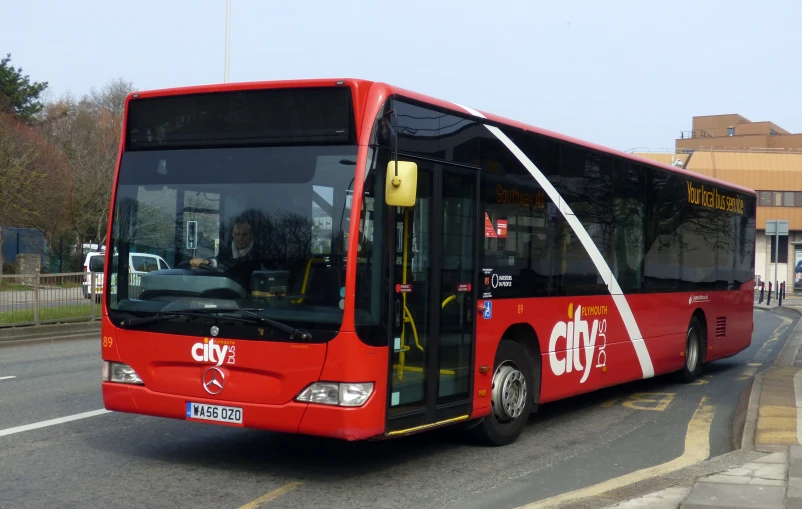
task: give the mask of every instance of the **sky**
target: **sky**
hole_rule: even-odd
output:
[[[738,113],[753,121],[769,120],[792,132],[802,132],[802,1],[778,0],[763,3],[752,0],[497,0],[489,1],[467,0],[231,0],[230,82],[300,78],[351,77],[382,81],[620,150],[671,148],[682,130],[691,130],[692,116]],[[81,96],[113,79],[124,78],[142,90],[223,82],[224,76],[226,0],[69,0],[0,0],[0,54],[12,54],[12,64],[37,81],[48,81],[50,99],[66,93]]]

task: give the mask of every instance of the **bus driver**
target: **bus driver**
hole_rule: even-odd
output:
[[[221,250],[217,257],[208,259],[200,258],[193,258],[190,262],[191,267],[195,268],[204,265],[215,267],[228,268],[245,261],[257,260],[251,227],[244,219],[237,219],[234,224],[232,231],[232,241],[229,249]]]

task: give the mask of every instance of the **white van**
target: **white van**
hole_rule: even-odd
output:
[[[142,275],[152,271],[170,269],[170,267],[164,259],[157,255],[142,253],[129,253],[129,270],[130,278],[129,285],[134,287],[139,286]],[[94,291],[95,295],[101,295],[103,288],[103,274],[105,267],[105,252],[92,252],[87,254],[84,266],[85,275],[83,285],[83,294],[85,298],[90,298],[91,292],[90,288],[91,284],[91,273],[95,273],[95,287]]]
[[[84,264],[83,297],[88,299],[92,293],[99,295],[102,293],[105,262],[105,252],[89,252],[86,256]],[[94,290],[91,289],[92,273],[94,273],[94,279],[95,285]]]

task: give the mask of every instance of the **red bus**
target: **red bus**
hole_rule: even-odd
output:
[[[736,354],[751,343],[753,308],[756,204],[754,191],[381,83],[347,79],[230,84],[134,93],[126,101],[124,131],[111,205],[103,306],[102,346],[104,403],[109,410],[351,440],[391,438],[457,422],[496,446],[514,442],[539,404],[673,371],[689,382],[699,376],[706,363]],[[159,255],[171,266],[139,270],[121,262],[132,252]]]

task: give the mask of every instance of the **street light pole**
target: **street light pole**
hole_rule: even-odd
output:
[[[230,44],[230,24],[231,4],[231,0],[226,0],[226,22],[225,59],[224,82],[228,83],[229,79],[229,66]]]

